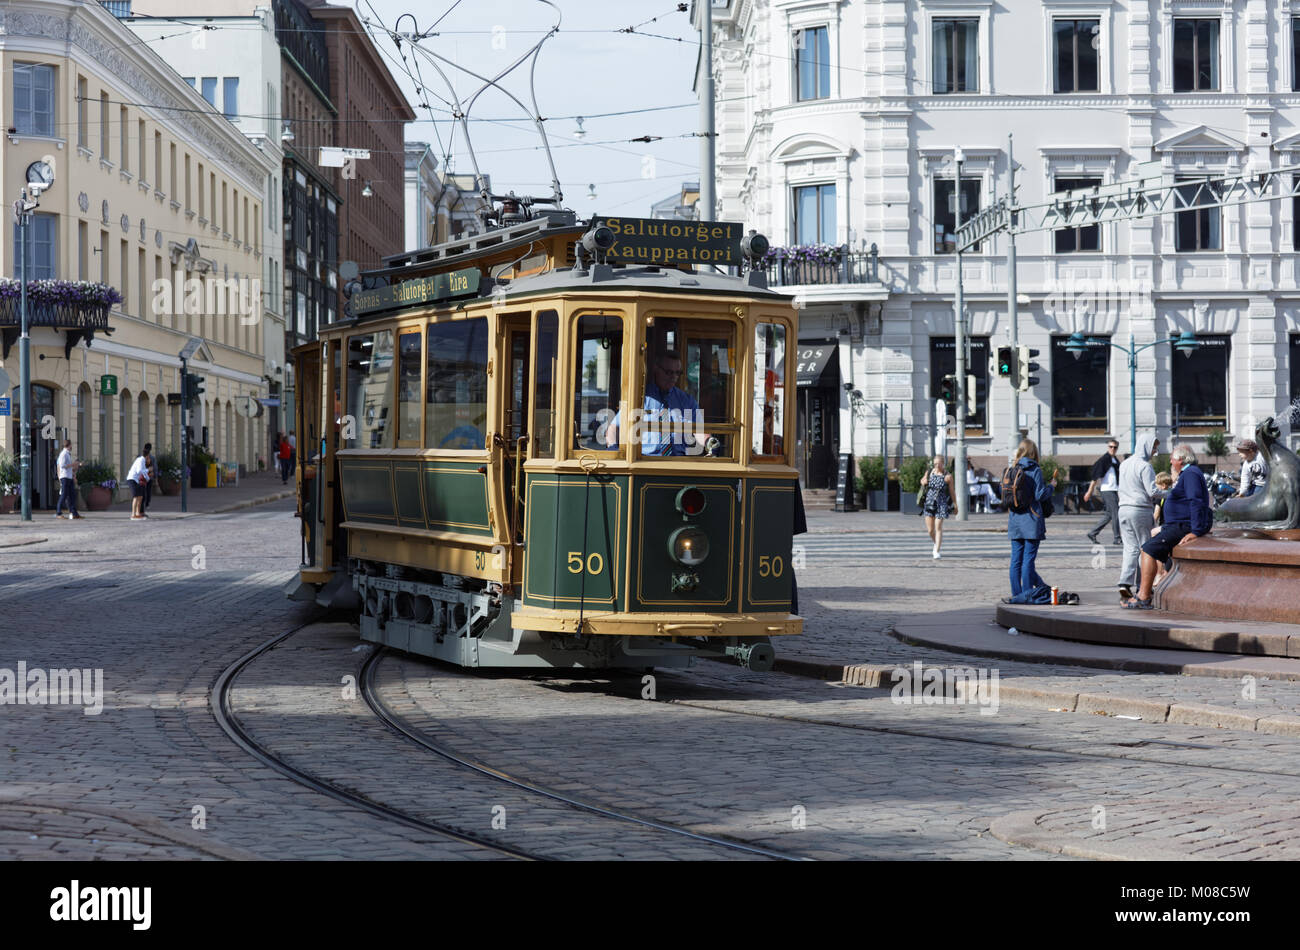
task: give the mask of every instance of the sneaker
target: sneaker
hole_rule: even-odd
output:
[[[941,554],[937,550],[932,552],[932,559],[941,559]]]
[[[140,515],[132,515],[129,520],[144,520],[146,516]]]
[[[1134,595],[1131,587],[1127,585],[1120,585],[1118,588],[1118,592],[1122,603],[1133,598]]]
[[[1088,540],[1093,544],[1099,543],[1096,535],[1088,532],[1087,536]]]

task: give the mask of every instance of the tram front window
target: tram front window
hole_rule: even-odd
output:
[[[726,321],[656,317],[648,326],[645,349],[647,360],[643,402],[639,416],[634,421],[644,458],[710,455],[716,457],[733,457],[737,426],[734,411],[734,385],[736,368],[735,325]]]

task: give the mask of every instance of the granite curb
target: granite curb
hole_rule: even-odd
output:
[[[1145,722],[1201,726],[1300,738],[1300,717],[1277,715],[1255,717],[1232,708],[1189,703],[1172,703],[1140,697],[1034,687],[1012,686],[998,683],[998,701],[1006,705],[1052,711],[1141,718]],[[788,674],[866,688],[890,689],[894,682],[893,671],[900,667],[896,664],[867,664],[821,663],[778,658],[774,670]],[[952,669],[951,665],[923,664],[923,669]]]

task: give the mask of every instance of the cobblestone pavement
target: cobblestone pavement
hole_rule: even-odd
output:
[[[954,623],[991,624],[991,605],[1009,594],[1009,552],[1004,516],[983,514],[948,525],[940,561],[931,559],[931,543],[919,518],[896,514],[816,512],[809,520],[810,533],[795,538],[804,558],[797,572],[801,611],[808,635],[776,640],[777,656],[820,663],[911,665],[916,660],[936,665],[971,666],[973,659],[960,653],[908,645],[889,634],[894,628],[916,618],[942,614]],[[1131,697],[1171,704],[1199,704],[1232,709],[1254,717],[1300,716],[1300,683],[1258,678],[1249,688],[1238,679],[1104,671],[1080,667],[1000,659],[974,661],[974,665],[997,668],[1005,685]],[[1106,604],[1115,598],[1121,547],[1091,544],[1084,535],[1095,523],[1095,516],[1054,516],[1037,560],[1038,572],[1050,583]]]
[[[808,857],[1070,859],[1123,855],[1127,847],[1194,858],[1210,837],[1234,857],[1293,856],[1294,822],[1283,806],[1300,798],[1300,741],[1286,737],[1003,706],[992,716],[971,705],[897,705],[887,692],[709,663],[656,677],[657,701],[643,700],[641,679],[473,673],[390,656],[379,669],[385,699],[445,743],[499,769],[616,809]],[[211,714],[209,691],[219,673],[249,648],[311,618],[282,594],[298,560],[297,526],[288,500],[241,511],[174,520],[64,522],[41,543],[0,549],[0,669],[86,668],[103,672],[103,712],[86,716],[79,705],[0,705],[0,857],[501,858],[497,853],[383,820],[295,784],[232,745]],[[248,730],[300,766],[404,810],[442,820],[514,847],[579,857],[735,857],[621,823],[603,822],[459,771],[379,726],[343,689],[365,654],[346,625],[317,624],[250,665],[236,682],[234,705]],[[941,561],[931,561],[925,536],[886,530],[806,535],[800,590],[809,618],[807,635],[778,645],[782,654],[857,662],[989,665],[964,657],[909,647],[884,633],[899,617],[986,602],[1001,593],[1004,539],[995,533],[954,530]],[[1091,691],[1202,688],[1194,679],[997,662],[1002,677],[1041,677]],[[1040,571],[1063,586],[1088,590],[1090,550],[1054,523]],[[505,807],[506,828],[491,828],[494,805]],[[1114,819],[1102,830],[1092,825],[1097,806]]]

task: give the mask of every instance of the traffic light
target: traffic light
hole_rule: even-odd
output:
[[[1040,368],[1040,364],[1030,361],[1032,357],[1039,355],[1040,351],[1021,345],[1018,349],[1018,355],[1015,380],[1018,391],[1024,392],[1040,382],[1040,378],[1032,375]]]
[[[204,378],[195,374],[186,373],[182,381],[182,394],[183,402],[186,408],[193,408],[194,404],[198,402],[205,389]]]
[[[950,405],[954,403],[956,399],[957,385],[957,378],[955,374],[948,374],[943,377],[941,383],[939,396],[945,403]]]
[[[1012,377],[1014,370],[1014,355],[1012,346],[1002,346],[997,348],[997,376],[1004,378],[1008,378]]]
[[[976,416],[977,412],[976,387],[976,376],[968,374],[966,377],[966,387],[965,391],[966,399],[966,412],[967,418],[972,418]]]
[[[196,401],[200,400],[205,390],[205,378],[200,376],[195,375],[193,378],[194,380],[194,394]],[[1038,351],[1032,351],[1036,354]]]

